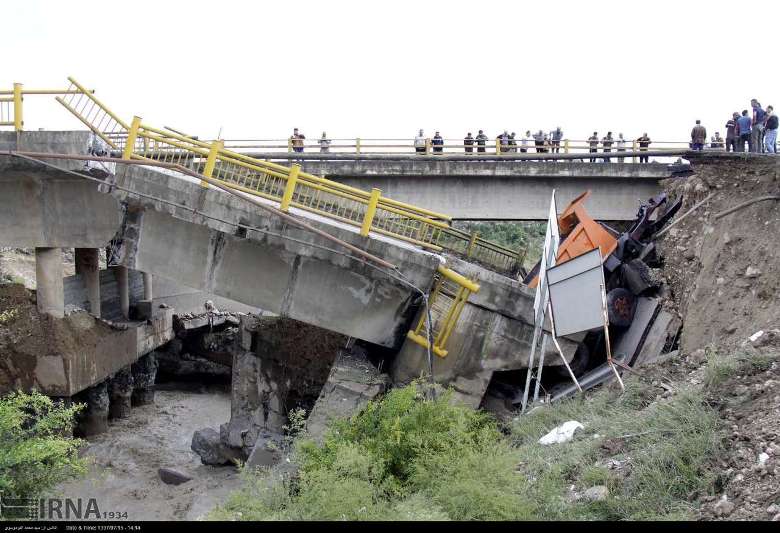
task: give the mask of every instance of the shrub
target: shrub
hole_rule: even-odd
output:
[[[30,394],[18,392],[0,399],[0,490],[5,497],[18,498],[34,497],[43,493],[58,483],[83,474],[86,470],[85,461],[78,457],[78,450],[83,441],[70,437],[75,414],[84,406],[66,407],[37,392]]]

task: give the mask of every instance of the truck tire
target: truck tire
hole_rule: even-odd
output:
[[[636,297],[628,290],[624,288],[615,288],[607,293],[607,309],[610,324],[620,328],[627,328],[632,323],[636,307]]]

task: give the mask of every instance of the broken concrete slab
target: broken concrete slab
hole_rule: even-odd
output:
[[[263,430],[258,437],[246,462],[246,466],[253,468],[264,467],[269,467],[278,463],[282,458],[282,435]]]
[[[246,457],[239,449],[230,447],[223,444],[220,438],[220,433],[211,428],[205,428],[194,432],[191,443],[191,448],[195,453],[199,455],[203,464],[219,466],[230,464],[235,464]]]
[[[390,381],[388,376],[379,372],[370,362],[363,351],[358,348],[353,348],[353,353],[342,351],[338,355],[335,362],[310,415],[307,420],[306,428],[309,435],[316,440],[321,440],[331,419],[346,418],[360,411],[367,403],[387,391]]]

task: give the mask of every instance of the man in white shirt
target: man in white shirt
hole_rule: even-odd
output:
[[[424,132],[423,129],[419,129],[419,134],[415,137],[414,142],[414,146],[417,154],[426,154],[426,140],[424,136]]]

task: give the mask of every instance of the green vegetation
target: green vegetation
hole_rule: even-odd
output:
[[[550,407],[539,408],[520,418],[509,427],[502,427],[488,415],[454,403],[449,393],[432,400],[425,398],[420,383],[394,390],[353,418],[334,422],[321,445],[300,436],[295,442],[292,460],[300,466],[297,476],[285,476],[277,469],[243,473],[247,486],[211,515],[212,519],[275,520],[434,520],[675,519],[692,517],[689,494],[707,489],[712,481],[705,467],[719,445],[716,413],[704,403],[701,393],[683,389],[667,402],[652,402],[649,385],[629,377],[626,393],[621,396],[608,389]],[[578,420],[586,426],[570,443],[548,446],[538,444],[539,437],[566,420]],[[589,502],[575,495],[597,485],[605,485],[610,493],[603,501]]]
[[[36,392],[29,394],[18,392],[0,399],[0,491],[5,497],[16,498],[35,497],[63,481],[82,475],[86,471],[85,460],[78,458],[78,450],[83,442],[70,436],[75,415],[83,406],[65,407]]]
[[[526,257],[524,267],[528,268],[533,266],[541,255],[546,227],[546,223],[532,222],[471,222],[463,221],[454,223],[455,228],[471,233],[478,232],[481,238],[509,248],[513,250],[517,250],[528,247],[528,253]]]
[[[733,354],[723,354],[708,348],[706,352],[707,358],[707,364],[704,375],[704,384],[707,389],[712,389],[716,388],[735,376],[741,374],[751,374],[768,370],[777,357],[774,353],[744,352]]]

